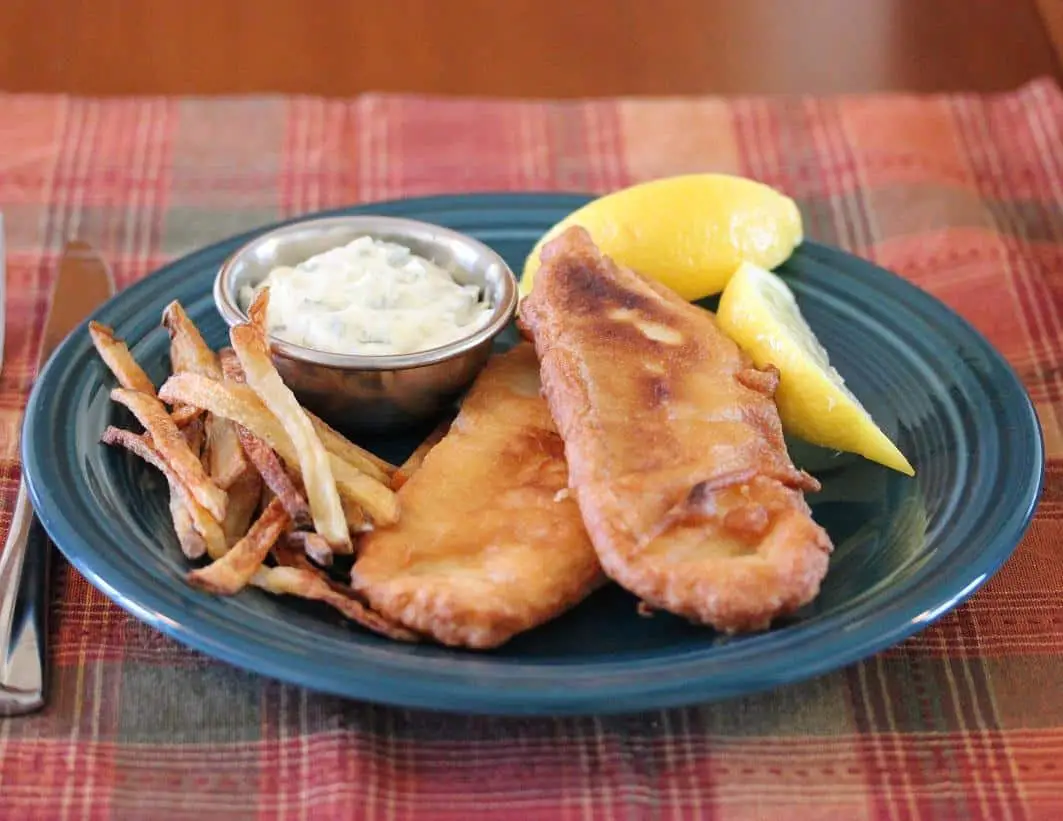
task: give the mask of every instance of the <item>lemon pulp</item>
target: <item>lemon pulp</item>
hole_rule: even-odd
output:
[[[730,279],[721,296],[717,316],[721,329],[751,356],[758,368],[772,365],[778,369],[780,377],[776,400],[783,426],[787,432],[816,445],[857,454],[910,476],[916,473],[908,460],[876,423],[831,364],[827,353],[802,315],[792,292],[780,277],[753,264],[742,263]]]

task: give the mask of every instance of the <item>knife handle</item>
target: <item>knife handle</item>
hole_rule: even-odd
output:
[[[0,716],[18,715],[38,710],[44,703],[48,594],[48,570],[51,548],[43,528],[35,517],[24,482],[20,481],[17,499],[8,535],[0,561]]]

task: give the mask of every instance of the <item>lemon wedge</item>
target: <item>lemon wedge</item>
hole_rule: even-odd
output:
[[[786,260],[803,238],[802,218],[795,202],[769,186],[747,178],[722,174],[704,173],[663,178],[632,186],[593,200],[560,221],[541,238],[525,262],[520,286],[522,295],[529,294],[539,263],[539,252],[543,244],[576,223],[586,229],[600,249],[615,261],[667,286],[689,301],[719,293],[743,260],[771,269]]]
[[[878,426],[830,363],[827,353],[802,315],[792,292],[779,276],[750,263],[743,263],[731,278],[721,296],[716,318],[721,329],[750,355],[757,367],[775,366],[781,374],[776,400],[784,430],[815,445],[856,454],[913,477],[916,472],[903,454]]]

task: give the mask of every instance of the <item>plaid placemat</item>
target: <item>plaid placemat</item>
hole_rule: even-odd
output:
[[[709,706],[624,717],[527,720],[447,716],[344,702],[247,674],[186,650],[124,614],[61,563],[55,582],[52,687],[49,708],[33,717],[0,721],[0,818],[125,819],[409,818],[618,819],[1063,819],[1063,523],[1063,94],[1046,79],[1004,96],[889,96],[793,100],[699,98],[548,103],[367,96],[349,101],[291,98],[89,100],[48,96],[0,96],[0,199],[10,252],[7,353],[0,380],[3,525],[8,522],[17,480],[17,428],[33,375],[44,304],[61,241],[75,232],[91,240],[113,261],[120,284],[128,284],[175,256],[242,230],[319,208],[411,195],[482,190],[569,190],[604,192],[642,179],[693,171],[735,171],[780,187],[799,201],[810,237],[850,249],[899,272],[964,313],[1018,368],[1038,408],[1051,461],[1037,520],[1010,562],[972,601],[902,645],[838,673],[770,693]]]

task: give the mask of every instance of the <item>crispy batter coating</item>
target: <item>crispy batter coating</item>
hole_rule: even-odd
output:
[[[649,605],[728,632],[758,630],[816,597],[833,548],[825,531],[813,521],[802,491],[819,490],[814,478],[796,469],[787,454],[773,394],[778,379],[774,370],[758,371],[736,345],[718,329],[712,314],[681,299],[669,290],[615,264],[600,252],[584,229],[574,226],[545,246],[533,289],[520,308],[522,329],[535,340],[547,403],[565,443],[569,478],[587,528],[606,573]]]
[[[362,537],[352,575],[353,586],[380,613],[445,644],[483,649],[501,645],[515,634],[539,625],[578,603],[604,580],[575,502],[564,497],[567,475],[562,443],[539,391],[538,365],[532,347],[525,343],[491,360],[474,384],[446,436],[428,451],[421,465],[398,491],[403,513],[398,523]]]

